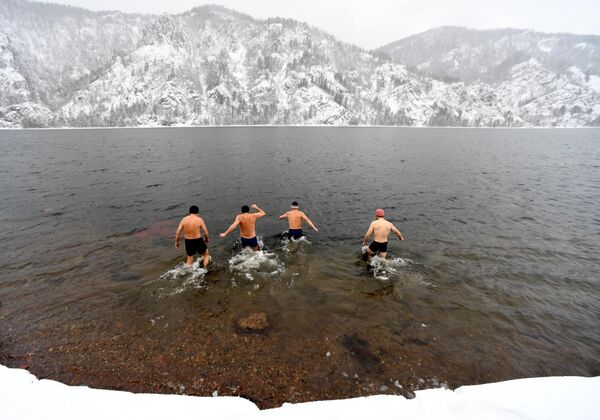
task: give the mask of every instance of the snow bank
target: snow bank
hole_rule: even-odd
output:
[[[193,397],[177,395],[137,394],[120,391],[97,390],[86,387],[68,386],[52,380],[40,380],[25,370],[17,369],[10,369],[0,365],[0,419],[5,420],[39,419],[50,420],[101,420],[132,420],[136,419],[153,420],[217,419],[238,418],[242,415],[260,411],[252,402],[238,397]]]
[[[460,387],[454,391],[443,389],[418,390],[414,399],[408,400],[399,396],[382,395],[344,400],[315,402],[300,404],[286,404],[276,409],[263,411],[250,418],[298,420],[310,419],[314,420],[327,419],[360,420],[374,418],[379,420],[418,419],[445,419],[510,420],[514,419],[575,420],[600,420],[600,403],[597,398],[600,393],[600,377],[593,378],[571,377],[549,377],[541,378],[522,379],[482,385]]]
[[[523,379],[475,386],[463,386],[454,391],[442,389],[417,391],[414,399],[408,400],[400,396],[381,395],[343,400],[321,401],[299,404],[285,404],[279,408],[261,411],[251,402],[237,397],[198,397],[171,395],[140,394],[118,391],[97,390],[84,387],[73,387],[49,380],[39,380],[28,372],[20,369],[10,369],[0,365],[0,419],[14,420],[27,419],[128,419],[261,419],[341,419],[346,420],[371,418],[382,419],[548,419],[593,420],[600,418],[600,378],[556,377]]]

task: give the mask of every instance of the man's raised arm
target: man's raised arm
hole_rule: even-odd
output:
[[[371,224],[363,239],[363,244],[366,245],[368,244],[369,237],[372,235],[374,230],[373,223],[371,223]]]
[[[220,237],[223,238],[227,236],[230,233],[240,224],[239,217],[238,215],[232,224],[225,232],[220,234]]]
[[[257,213],[254,213],[254,217],[258,219],[264,217],[266,214],[266,212],[260,208],[255,204],[252,204],[251,207],[256,210],[257,210]]]
[[[392,230],[396,235],[399,239],[400,240],[404,240],[404,238],[400,231],[392,224]]]
[[[184,227],[183,226],[183,220],[182,220],[179,225],[176,232],[175,241],[175,247],[178,248],[179,248],[180,244],[180,237]]]
[[[302,219],[306,221],[312,228],[315,232],[318,232],[318,230],[309,218],[303,213],[302,215]]]

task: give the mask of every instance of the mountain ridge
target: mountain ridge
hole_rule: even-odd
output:
[[[600,76],[600,35],[587,35],[539,32],[527,29],[509,28],[500,28],[483,30],[466,28],[458,26],[441,26],[389,43],[377,49],[378,52],[387,54],[394,61],[413,66],[422,71],[435,73],[449,77],[456,77],[463,82],[470,82],[479,79],[489,82],[498,82],[505,78],[511,66],[526,61],[530,58],[535,58],[553,71],[562,72],[572,65],[588,67],[581,70]]]
[[[427,69],[386,57],[383,50],[367,51],[306,23],[284,18],[259,19],[218,5],[203,5],[178,14],[143,15],[60,9],[57,17],[47,16],[45,3],[41,14],[37,3],[20,0],[1,0],[13,7],[0,12],[0,127],[47,126],[145,126],[178,125],[280,124],[508,126],[579,126],[600,125],[600,78],[575,66],[555,72],[540,60],[529,58],[507,67],[505,79],[487,82],[478,79],[463,81],[450,74],[436,79],[427,75]],[[536,98],[527,96],[527,88],[536,93]],[[40,56],[49,57],[49,62],[36,60]]]

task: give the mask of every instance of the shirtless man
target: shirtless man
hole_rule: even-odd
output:
[[[305,221],[310,225],[315,232],[318,232],[318,230],[314,225],[310,219],[306,216],[304,212],[300,211],[299,208],[298,202],[294,201],[291,205],[291,210],[278,217],[280,220],[284,219],[288,220],[289,229],[288,234],[289,238],[299,239],[303,236],[302,227],[302,222]]]
[[[385,259],[387,254],[387,247],[388,237],[391,231],[401,240],[405,240],[404,239],[400,231],[390,222],[384,219],[384,209],[377,209],[375,213],[376,219],[371,224],[363,239],[363,244],[367,245],[370,236],[373,235],[373,241],[367,249],[368,256],[372,256],[378,254],[381,258]]]
[[[209,233],[205,224],[202,218],[198,216],[199,210],[197,206],[191,206],[189,210],[189,215],[183,218],[180,223],[176,233],[175,244],[176,249],[180,247],[180,240],[181,232],[184,231],[185,244],[187,259],[186,266],[191,267],[196,253],[203,255],[203,267],[206,268],[209,262],[209,254],[206,243],[209,242]],[[202,238],[201,231],[204,233],[204,239]]]
[[[225,232],[220,234],[221,239],[225,237],[230,233],[239,225],[242,248],[243,247],[251,247],[255,252],[260,250],[255,231],[255,224],[257,219],[264,217],[267,214],[255,204],[252,204],[251,208],[258,211],[254,213],[250,213],[249,207],[245,204],[241,209],[241,213],[235,219],[233,223]]]

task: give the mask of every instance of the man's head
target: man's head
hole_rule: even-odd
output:
[[[378,208],[375,212],[375,216],[378,218],[383,218],[385,215],[384,210],[380,208]]]
[[[194,205],[190,207],[189,212],[191,214],[198,214],[199,212],[199,208],[196,206]]]
[[[291,208],[294,209],[298,209],[299,205],[297,201],[293,201],[291,205]]]
[[[242,205],[241,212],[244,213],[249,213],[250,209],[249,210],[249,206],[245,205],[243,207]]]

